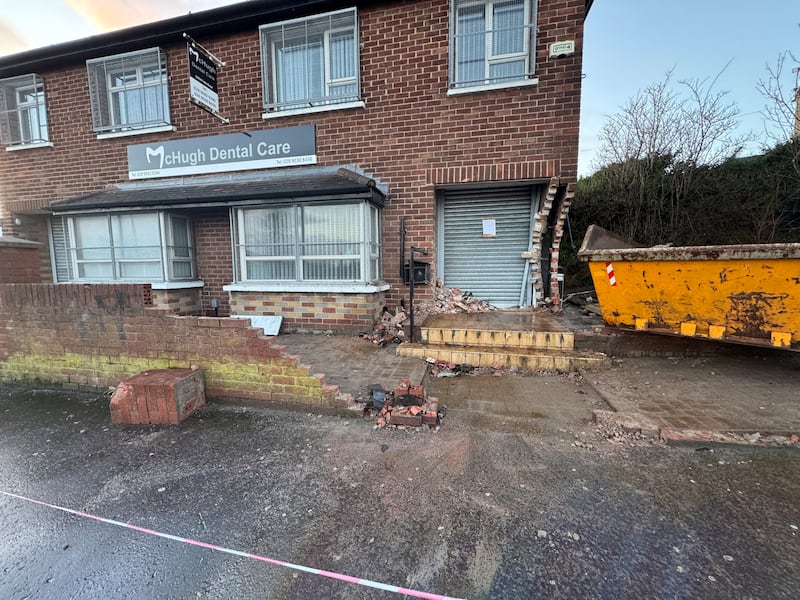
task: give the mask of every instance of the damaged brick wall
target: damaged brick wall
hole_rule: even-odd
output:
[[[322,377],[313,375],[271,338],[265,338],[261,329],[249,327],[245,319],[179,316],[145,305],[146,285],[84,285],[0,284],[0,380],[56,384],[77,389],[94,389],[117,385],[126,378],[149,369],[200,367],[205,375],[207,396],[251,401],[310,410],[330,410],[342,407],[345,401],[337,396],[338,387],[326,385]]]

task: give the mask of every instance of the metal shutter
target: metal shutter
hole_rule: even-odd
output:
[[[59,283],[69,282],[73,279],[72,266],[69,256],[69,232],[65,217],[55,217],[51,219],[50,226],[51,243],[55,281]]]
[[[475,190],[444,190],[441,218],[443,280],[446,286],[468,291],[498,307],[511,307],[519,305],[526,260],[519,255],[529,250],[531,233],[531,212],[533,193],[532,187],[512,187]],[[496,219],[496,237],[483,237],[483,219]]]

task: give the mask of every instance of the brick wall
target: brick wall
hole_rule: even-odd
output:
[[[187,289],[173,289],[165,290],[153,289],[151,297],[153,307],[178,315],[196,315],[200,314],[200,302],[201,288],[189,288]]]
[[[94,389],[117,385],[124,379],[142,371],[151,369],[200,367],[204,372],[207,395],[215,398],[241,399],[313,410],[332,410],[343,406],[344,400],[337,396],[337,386],[327,386],[321,376],[315,376],[272,339],[264,337],[261,329],[249,327],[247,319],[178,316],[146,306],[144,298],[149,285],[86,285],[0,284],[0,381],[42,382],[80,389]]]
[[[257,29],[198,40],[228,64],[219,71],[220,112],[231,121],[226,125],[186,101],[188,79],[185,43],[178,41],[167,50],[171,117],[177,132],[97,141],[92,130],[85,64],[39,73],[45,77],[52,148],[0,153],[0,202],[6,202],[8,214],[40,210],[52,201],[96,190],[127,179],[126,147],[131,144],[312,123],[316,125],[319,164],[354,164],[388,184],[392,196],[383,214],[384,273],[392,288],[387,297],[392,304],[408,293],[399,276],[399,219],[407,217],[407,243],[435,250],[435,185],[440,183],[557,178],[563,184],[576,180],[584,9],[586,0],[539,0],[535,56],[538,85],[447,97],[448,67],[448,0],[422,0],[413,2],[387,2],[359,9],[362,95],[367,108],[263,120],[260,53]],[[231,282],[230,243],[225,244],[227,216],[205,218],[197,227],[198,269],[206,284],[202,298],[218,297],[225,304],[221,286]],[[548,48],[553,41],[575,40],[575,55],[550,59]],[[421,285],[415,292],[424,300],[430,289]],[[6,218],[2,227],[13,233],[13,218]]]
[[[230,315],[230,309],[228,293],[223,290],[223,286],[232,283],[232,255],[230,221],[227,209],[221,209],[216,211],[206,212],[195,218],[194,225],[195,244],[198,269],[198,277],[204,281],[200,300],[201,304],[201,314],[209,315],[213,314],[210,300],[215,299],[218,303],[217,314],[221,316]]]
[[[39,245],[23,241],[10,240],[0,237],[0,283],[20,282],[25,283],[33,283],[41,281],[40,260],[41,253]]]
[[[385,302],[385,293],[365,294],[316,294],[304,293],[294,294],[259,292],[231,292],[231,313],[237,315],[279,315],[283,317],[281,331],[323,331],[327,330],[352,333],[371,330],[373,325],[379,318]]]

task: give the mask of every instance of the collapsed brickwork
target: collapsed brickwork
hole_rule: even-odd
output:
[[[207,395],[212,398],[249,401],[268,405],[319,411],[330,411],[345,407],[349,399],[339,395],[337,386],[325,385],[324,377],[315,375],[260,329],[251,327],[246,319],[180,316],[148,305],[149,285],[88,285],[0,284],[0,380],[54,384],[75,389],[104,389],[142,371],[157,369],[198,367],[204,372]]]

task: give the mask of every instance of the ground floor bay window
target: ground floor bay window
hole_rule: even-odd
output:
[[[310,287],[317,285],[368,285],[381,280],[380,210],[367,201],[318,204],[304,203],[236,208],[232,210],[237,284],[282,284],[288,291],[297,286]]]
[[[159,211],[129,213],[97,213],[54,217],[51,223],[51,232],[56,280],[60,282],[147,282],[151,283],[189,281],[195,279],[195,263],[190,220],[186,216]]]

